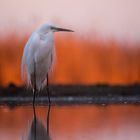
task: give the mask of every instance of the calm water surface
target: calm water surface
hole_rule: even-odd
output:
[[[140,106],[124,105],[103,106],[87,105],[79,106],[56,106],[52,107],[51,113],[50,130],[52,140],[140,140]],[[22,140],[22,137],[26,138],[29,128],[29,127],[33,117],[32,111],[32,107],[19,107],[12,109],[5,107],[0,107],[0,140]],[[46,124],[46,115],[47,107],[37,107],[37,117],[41,120]]]

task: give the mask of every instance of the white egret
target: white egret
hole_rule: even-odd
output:
[[[34,32],[33,33],[29,39],[24,49],[22,60],[22,75],[26,75],[28,83],[31,87],[33,90],[33,105],[34,117],[36,120],[35,107],[35,95],[37,91],[40,91],[40,89],[44,88],[44,83],[46,80],[47,84],[47,88],[48,100],[49,104],[48,106],[47,125],[47,131],[49,131],[49,119],[50,105],[50,101],[48,85],[48,73],[51,68],[54,61],[55,54],[54,39],[54,32],[60,31],[73,32],[72,30],[60,28],[50,24],[47,23],[45,24],[39,28]]]

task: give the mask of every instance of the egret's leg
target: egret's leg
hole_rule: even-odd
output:
[[[36,90],[34,88],[33,93],[33,109],[34,121],[34,140],[36,140],[36,115],[35,104],[35,100]]]
[[[49,137],[49,126],[50,116],[51,104],[50,95],[49,86],[48,77],[48,73],[47,76],[47,88],[48,102],[48,106],[47,119],[47,133]]]
[[[34,61],[34,72],[32,81],[33,89],[33,107],[34,121],[34,140],[36,140],[36,116],[35,103],[35,99],[37,90],[36,85],[36,65]]]

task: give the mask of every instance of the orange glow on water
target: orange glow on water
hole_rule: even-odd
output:
[[[64,37],[56,36],[56,52],[57,58],[55,68],[53,72],[50,77],[51,83],[66,84],[95,84],[100,83],[119,84],[123,84],[140,83],[140,44],[133,46],[129,47],[128,44],[121,44],[114,40],[104,42],[99,40],[94,40],[90,41],[85,39],[80,39],[82,38],[68,36]],[[23,83],[21,79],[20,72],[20,66],[23,49],[26,43],[28,37],[20,38],[15,34],[11,34],[6,38],[0,39],[0,85],[7,85],[12,82],[18,85],[22,85]]]
[[[91,140],[97,139],[104,140],[110,140],[114,139],[114,135],[116,140],[128,139],[129,137],[135,140],[139,140],[140,135],[139,131],[140,127],[140,106],[127,105],[107,106],[106,107],[90,105],[91,106],[85,105],[87,106],[53,106],[51,111],[50,122],[50,134],[52,139],[59,140],[86,140],[84,139]],[[11,110],[6,107],[0,109],[0,139],[9,140],[9,136],[11,140],[19,140],[22,136],[27,137],[31,121],[32,121],[33,117],[32,107],[18,107],[12,110]],[[44,125],[46,126],[46,116],[47,108],[43,107],[36,107],[36,110],[38,119],[42,120]]]

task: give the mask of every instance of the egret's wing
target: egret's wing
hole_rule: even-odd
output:
[[[32,70],[33,68],[32,69],[33,62],[32,62],[34,58],[35,49],[36,50],[38,46],[39,39],[36,33],[33,33],[26,44],[26,46],[25,46],[22,58],[21,69],[22,77],[24,80],[28,80],[26,79],[30,80],[30,71],[34,71]]]
[[[36,70],[37,75],[36,78],[37,86],[40,90],[40,86],[41,87],[43,86],[43,82],[46,78],[48,73],[52,66],[54,59],[55,51],[54,44],[54,40],[53,36],[50,35],[52,34],[47,34],[51,36],[49,36],[45,37],[48,39],[44,41],[42,41],[42,44],[41,42],[40,46],[37,51],[35,56]]]
[[[54,40],[53,33],[48,33],[44,40],[43,40],[39,34],[35,32],[30,38],[25,47],[22,60],[22,73],[23,77],[25,75],[28,79],[28,83],[32,85],[34,87],[35,82],[38,90],[42,87],[43,83],[47,76],[47,74],[52,66],[54,61],[55,52],[54,45]],[[35,72],[35,76],[34,74]]]
[[[29,48],[30,43],[31,43],[32,38],[31,36],[25,46],[22,58],[21,67],[21,75],[23,80],[27,79],[26,78],[27,73],[27,69],[26,60]]]

